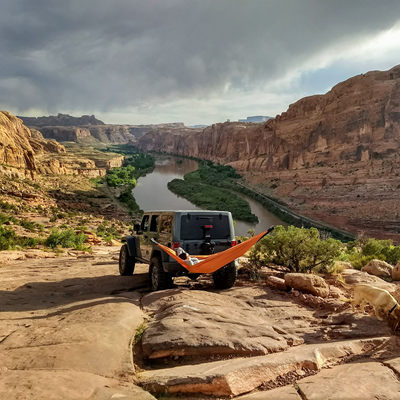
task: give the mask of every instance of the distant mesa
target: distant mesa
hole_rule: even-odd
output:
[[[181,122],[143,125],[113,124],[106,124],[102,121],[97,119],[94,115],[83,115],[80,117],[74,117],[67,114],[60,113],[56,116],[30,117],[20,116],[26,126],[32,129],[39,129],[45,139],[53,139],[59,142],[77,142],[83,144],[106,143],[135,144],[139,138],[151,131],[174,132],[186,132],[191,130]]]
[[[260,123],[265,122],[271,118],[272,117],[266,116],[249,116],[245,119],[241,119],[237,120],[240,122],[247,123]]]
[[[198,124],[196,125],[192,125],[188,126],[189,128],[196,129],[203,129],[209,126],[210,125]]]
[[[76,126],[105,125],[101,120],[96,119],[94,115],[83,115],[80,117],[74,117],[70,115],[66,114],[58,113],[57,116],[28,117],[22,116],[17,116],[23,121],[25,125],[38,127],[47,126]]]

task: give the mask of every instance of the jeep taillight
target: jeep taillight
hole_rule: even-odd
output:
[[[180,246],[180,242],[173,242],[172,245],[172,250],[175,250],[179,248]]]
[[[238,244],[236,240],[232,240],[231,243],[231,247],[233,247],[237,245]]]

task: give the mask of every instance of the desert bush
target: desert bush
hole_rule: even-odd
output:
[[[9,250],[17,248],[28,248],[35,247],[38,245],[43,243],[43,240],[39,238],[26,237],[18,236],[16,234],[13,230],[0,225],[0,250]]]
[[[18,210],[16,206],[7,202],[0,200],[0,210],[9,211],[17,212]]]
[[[1,225],[0,226],[0,250],[7,250],[12,249],[15,245],[16,235],[14,231],[6,228]]]
[[[67,248],[72,248],[80,250],[84,250],[87,248],[83,245],[87,237],[82,233],[76,233],[71,229],[64,230],[54,229],[50,234],[45,241],[45,246],[52,248],[60,247]]]
[[[35,222],[30,221],[26,219],[20,219],[17,223],[25,229],[32,232],[37,230],[42,231],[44,230],[44,226]]]
[[[340,254],[343,246],[341,242],[332,238],[324,240],[320,239],[318,230],[314,228],[297,228],[289,225],[286,229],[282,226],[277,226],[272,234],[266,236],[254,246],[250,253],[250,262],[259,267],[270,264],[274,264],[283,266],[294,272],[302,272],[309,271],[318,267],[320,269],[331,266],[333,262]]]
[[[373,259],[377,259],[385,261],[395,266],[400,260],[400,246],[394,246],[392,240],[380,240],[371,238],[366,240],[362,239],[352,243],[348,250],[349,260],[354,268],[360,269]]]
[[[132,187],[127,186],[129,187],[121,193],[118,198],[119,201],[127,206],[131,212],[132,213],[141,213],[141,210],[134,197],[132,193]]]

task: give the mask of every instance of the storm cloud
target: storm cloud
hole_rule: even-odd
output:
[[[69,111],[123,116],[126,122],[135,123],[135,115],[142,113],[172,120],[190,121],[193,108],[205,103],[214,108],[221,107],[221,114],[228,115],[226,108],[231,107],[229,99],[235,98],[235,112],[240,112],[237,102],[243,101],[269,87],[276,89],[286,79],[317,68],[313,66],[313,60],[320,60],[323,69],[324,57],[333,56],[331,62],[337,62],[342,51],[347,54],[341,62],[344,69],[352,48],[393,27],[400,19],[400,5],[399,1],[341,0],[143,0],[73,0],[65,1],[43,0],[4,0],[1,5],[0,22],[0,107],[21,113],[36,109],[45,113]],[[180,110],[172,116],[171,108]]]

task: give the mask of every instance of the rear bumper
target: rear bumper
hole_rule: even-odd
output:
[[[174,261],[175,262],[163,262],[163,267],[164,271],[170,273],[180,275],[184,275],[189,274],[189,271],[182,266],[178,263]],[[238,265],[236,259],[233,263],[234,263],[237,268]]]

